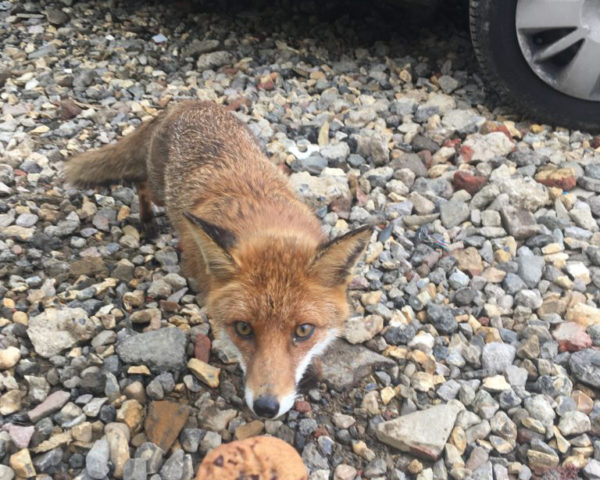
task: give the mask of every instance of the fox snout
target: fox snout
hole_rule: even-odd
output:
[[[236,344],[240,350],[240,362],[246,374],[245,381],[245,399],[248,406],[257,416],[268,418],[275,418],[282,415],[292,408],[297,396],[297,388],[308,366],[313,358],[324,352],[327,347],[336,336],[338,330],[319,328],[318,332],[310,333],[316,337],[307,339],[304,346],[302,341],[293,341],[293,332],[289,336],[289,342],[281,337],[281,342],[274,344],[272,335],[257,332],[255,348],[244,349],[244,345]]]

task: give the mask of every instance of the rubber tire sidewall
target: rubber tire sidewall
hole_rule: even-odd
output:
[[[533,71],[527,63],[520,49],[517,37],[515,20],[517,0],[470,0],[471,35],[478,59],[489,81],[501,96],[506,96],[518,109],[534,119],[544,121],[551,124],[592,131],[600,131],[600,102],[587,101],[566,95],[544,83]]]

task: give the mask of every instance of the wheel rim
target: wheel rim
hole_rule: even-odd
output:
[[[553,88],[567,95],[586,100],[600,102],[600,0],[518,0],[516,12],[516,28],[519,45],[524,58],[537,76]]]

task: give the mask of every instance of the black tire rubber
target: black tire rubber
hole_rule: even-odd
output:
[[[517,0],[469,0],[469,14],[471,37],[476,56],[489,86],[506,102],[532,120],[570,128],[593,132],[600,131],[600,102],[588,101],[566,95],[554,89],[538,78],[528,65],[521,52],[518,42],[515,21]]]

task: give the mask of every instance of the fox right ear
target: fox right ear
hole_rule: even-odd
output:
[[[235,236],[230,231],[217,226],[198,217],[188,212],[184,212],[184,217],[190,222],[192,235],[202,254],[205,265],[209,274],[221,280],[225,280],[231,277],[235,272],[237,265],[233,257],[229,254],[229,250],[236,242]]]
[[[368,226],[363,226],[334,239],[319,247],[317,254],[312,264],[311,269],[320,279],[324,285],[331,287],[348,284],[352,267],[356,264],[368,244],[374,227]]]

